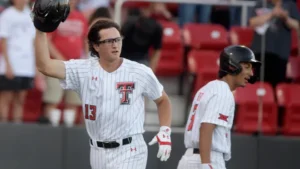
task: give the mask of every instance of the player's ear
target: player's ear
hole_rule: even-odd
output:
[[[99,50],[100,46],[100,45],[96,43],[93,43],[93,47],[95,51],[99,52],[100,48]]]

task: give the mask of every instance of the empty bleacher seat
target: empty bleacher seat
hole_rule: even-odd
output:
[[[158,76],[177,76],[183,73],[183,55],[184,50],[183,45],[181,40],[181,36],[180,29],[177,23],[173,22],[165,21],[160,21],[161,24],[163,28],[163,39],[160,59],[158,63],[158,66],[155,72]]]
[[[236,103],[238,107],[236,114],[235,131],[243,133],[254,133],[258,131],[258,122],[259,102],[259,98],[257,94],[257,90],[260,89],[260,82],[253,84],[249,84],[243,88],[239,88],[235,91],[235,95]],[[272,135],[277,133],[277,124],[278,114],[277,105],[275,101],[275,95],[273,89],[271,85],[267,83],[263,83],[263,86],[265,93],[262,100],[263,104],[262,126],[261,131],[266,134]]]
[[[210,81],[214,80],[217,78],[219,66],[219,52],[214,51],[210,50],[191,50],[188,55],[188,66],[189,72],[194,74],[195,75],[193,84],[192,89],[191,97],[193,98],[197,91],[203,86]]]
[[[248,46],[246,47],[250,47],[250,46],[252,42],[254,32],[252,28],[248,27],[232,26],[234,27],[231,27],[230,31],[236,33],[238,40],[238,44]]]
[[[184,35],[183,33],[185,45],[194,48],[199,49],[203,49],[216,50],[221,51],[224,47],[228,45],[228,33],[224,26],[217,24],[204,24],[190,23],[188,23],[183,26],[184,31]]]
[[[279,105],[284,108],[283,117],[282,122],[283,120],[283,124],[282,133],[285,135],[300,135],[300,84],[293,84],[281,83],[276,86],[276,94],[278,102],[278,106]]]

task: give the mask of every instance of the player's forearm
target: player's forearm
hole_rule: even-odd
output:
[[[200,128],[200,132],[199,147],[200,151],[201,163],[205,164],[210,163],[211,163],[210,158],[211,149],[212,141],[213,129],[214,131],[215,126],[214,124],[204,123],[202,123]]]
[[[169,99],[165,92],[163,92],[163,94],[162,99],[158,102],[156,103],[158,108],[158,113],[160,124],[160,126],[166,126],[170,127],[171,125],[171,121],[172,117],[171,112],[171,104]]]
[[[49,63],[50,59],[49,49],[48,48],[47,41],[47,37],[46,33],[36,30],[35,45],[36,64],[38,70],[43,73],[47,68],[47,63]]]
[[[10,65],[9,58],[8,57],[7,46],[7,42],[6,38],[2,38],[4,39],[1,39],[1,42],[2,54],[6,65]]]
[[[47,43],[47,37],[46,33],[41,32],[37,30],[36,32],[35,45],[36,65],[37,69],[42,73],[47,76],[60,79],[65,79],[66,72],[64,63],[60,60],[51,59],[50,57],[49,50]]]

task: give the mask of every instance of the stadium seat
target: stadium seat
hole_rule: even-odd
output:
[[[190,23],[186,23],[183,28],[184,32],[183,37],[184,35],[184,41],[186,46],[189,46],[193,48],[199,49],[212,50],[216,50],[221,51],[224,47],[228,45],[228,34],[226,29],[222,25],[216,24],[204,24]]]
[[[238,44],[248,46],[246,47],[250,47],[251,43],[252,43],[253,35],[254,32],[252,28],[248,27],[233,26],[230,30],[231,32],[235,32],[237,34],[238,40]]]
[[[184,50],[183,45],[181,40],[181,36],[180,29],[177,23],[173,22],[165,21],[160,21],[161,24],[163,28],[163,41],[162,46],[161,55],[156,72],[155,71],[156,75],[161,76],[178,76],[182,74],[183,70],[183,55]],[[151,53],[150,51],[150,55],[151,57]]]
[[[257,91],[260,87],[260,82],[253,84],[249,84],[243,88],[238,88],[235,92],[235,99],[238,106],[236,114],[235,131],[238,132],[252,134],[256,133],[258,130],[258,120],[259,102],[259,98],[257,95]],[[275,102],[275,95],[273,89],[271,85],[267,83],[263,83],[265,94],[262,99],[263,103],[263,109],[262,128],[261,132],[265,133],[263,134],[273,135],[277,133],[277,124],[278,114],[277,105]]]
[[[293,29],[292,31],[291,40],[291,55],[298,55],[298,38],[297,31]]]
[[[289,60],[287,66],[286,76],[288,79],[292,79],[293,82],[300,82],[300,57],[298,56],[294,57],[289,57]]]
[[[39,119],[42,114],[42,92],[35,88],[32,89],[28,91],[24,105],[23,116],[23,121],[26,122],[35,122]]]
[[[278,106],[279,105],[284,108],[283,124],[282,133],[285,135],[300,135],[300,84],[293,84],[281,83],[276,86],[276,94],[278,102]]]
[[[194,77],[193,84],[191,90],[191,96],[189,97],[193,98],[197,91],[208,82],[217,78],[219,66],[218,61],[219,63],[219,52],[214,51],[210,50],[191,50],[188,55],[188,68],[189,72],[195,75]]]

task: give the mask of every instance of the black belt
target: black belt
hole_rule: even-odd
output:
[[[193,150],[193,154],[200,154],[200,150],[198,148],[194,148]]]
[[[98,147],[107,148],[116,148],[120,146],[120,145],[119,143],[115,141],[109,142],[102,142],[98,141],[96,142]],[[122,145],[126,145],[131,143],[132,141],[132,137],[129,137],[122,140]],[[93,145],[93,143],[91,139],[90,140],[91,145]]]

